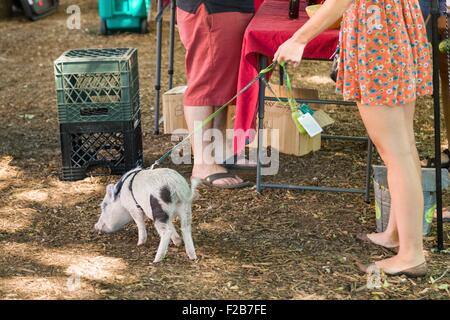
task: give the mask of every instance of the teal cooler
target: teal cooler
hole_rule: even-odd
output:
[[[100,26],[100,33],[105,35],[112,31],[118,31],[122,30],[129,31],[138,31],[141,33],[147,33],[149,29],[147,19],[151,4],[151,0],[98,0],[99,8],[99,14],[101,19]]]
[[[391,204],[391,199],[387,181],[387,170],[385,166],[379,166],[373,165],[374,177],[375,207],[377,232],[383,232],[386,228],[388,224]],[[422,168],[422,184],[424,200],[423,221],[423,235],[427,235],[430,233],[434,215],[436,208],[436,191],[435,176],[436,170],[433,168]],[[446,169],[442,169],[442,189],[447,189],[450,185],[448,170]]]

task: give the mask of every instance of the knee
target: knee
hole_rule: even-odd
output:
[[[409,143],[402,146],[401,145],[395,146],[377,146],[378,152],[381,158],[388,167],[397,163],[406,161],[410,159],[414,160],[414,154],[415,144],[409,144]]]

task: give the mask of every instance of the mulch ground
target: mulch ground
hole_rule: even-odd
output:
[[[169,136],[152,134],[154,105],[153,87],[155,34],[143,35],[125,33],[104,37],[97,34],[98,19],[95,1],[76,1],[82,11],[82,30],[66,29],[66,8],[75,1],[62,1],[57,14],[32,24],[19,16],[0,24],[0,299],[322,299],[446,299],[450,298],[449,255],[444,253],[434,253],[435,230],[425,241],[431,271],[427,277],[414,280],[398,277],[388,278],[380,289],[367,289],[365,276],[358,274],[354,260],[368,261],[387,257],[390,253],[379,248],[358,243],[353,237],[357,232],[375,230],[375,217],[373,203],[367,205],[361,195],[266,190],[260,195],[254,189],[234,191],[202,189],[193,209],[193,236],[199,256],[198,261],[189,262],[182,248],[171,247],[167,258],[159,265],[151,264],[159,240],[153,227],[149,225],[149,242],[143,247],[137,247],[137,230],[134,224],[113,235],[99,235],[92,230],[98,218],[105,185],[118,179],[114,176],[89,178],[76,182],[59,181],[61,162],[53,71],[53,61],[66,49],[90,47],[137,47],[139,55],[145,162],[149,165],[173,144]],[[363,143],[326,141],[319,152],[302,157],[281,156],[280,173],[267,181],[350,187],[363,187],[366,147]],[[333,84],[328,76],[329,62],[305,62],[295,73],[295,83],[301,87],[320,88],[322,97],[334,97]],[[423,158],[433,153],[433,117],[431,99],[422,99],[418,102],[417,125],[418,147]],[[337,122],[326,132],[332,134],[363,135],[364,129],[355,108],[330,106],[325,109]],[[176,45],[175,84],[185,84],[183,50],[179,40]],[[177,170],[189,178],[190,166],[178,166]],[[75,275],[80,275],[80,286],[76,287],[77,279]],[[450,229],[447,224],[445,231],[447,239]],[[167,61],[167,51],[162,60]]]

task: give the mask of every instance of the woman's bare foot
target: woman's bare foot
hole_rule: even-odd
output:
[[[366,234],[370,241],[371,241],[375,244],[387,248],[395,248],[399,246],[399,242],[398,235],[393,235],[392,233],[382,232],[380,233],[374,233]]]
[[[200,179],[204,179],[213,174],[220,173],[225,173],[228,171],[223,167],[221,166],[216,164],[210,165],[204,165],[196,164],[198,165],[194,165],[192,172],[192,177],[198,178]],[[230,178],[218,179],[213,182],[214,185],[222,186],[227,185],[233,185],[238,184],[243,182],[242,178],[237,177],[235,178]]]

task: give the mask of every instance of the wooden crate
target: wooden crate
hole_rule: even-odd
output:
[[[299,133],[293,120],[292,120],[290,108],[286,106],[275,105],[272,103],[266,103],[265,109],[264,128],[268,129],[267,134],[268,140],[265,146],[272,146],[270,139],[271,134],[270,129],[279,129],[279,143],[278,150],[282,153],[299,156],[305,155],[311,152],[319,150],[321,146],[321,136],[320,134],[312,138],[305,134]],[[293,92],[294,98],[313,99],[318,99],[318,91],[313,89],[293,88]],[[235,106],[228,107],[227,122],[227,128],[234,128]],[[273,85],[274,92],[280,97],[286,97],[285,88]],[[257,148],[257,138],[248,146],[251,148]],[[266,96],[272,96],[272,93],[266,89]]]
[[[184,115],[184,108],[183,101],[184,93],[187,87],[185,86],[179,86],[172,89],[168,91],[163,94],[163,107],[164,131],[165,134],[172,134],[175,130],[180,129],[187,129],[187,126]]]
[[[295,86],[292,90],[293,92],[293,96],[294,98],[303,99],[318,99],[319,97],[318,90],[314,89],[302,88],[296,88]],[[279,97],[287,97],[286,86],[272,85],[271,86],[273,90],[278,96]],[[267,87],[266,90],[265,95],[268,97],[273,97],[272,91],[270,91]],[[310,104],[310,106],[314,108],[318,106],[315,104]]]

